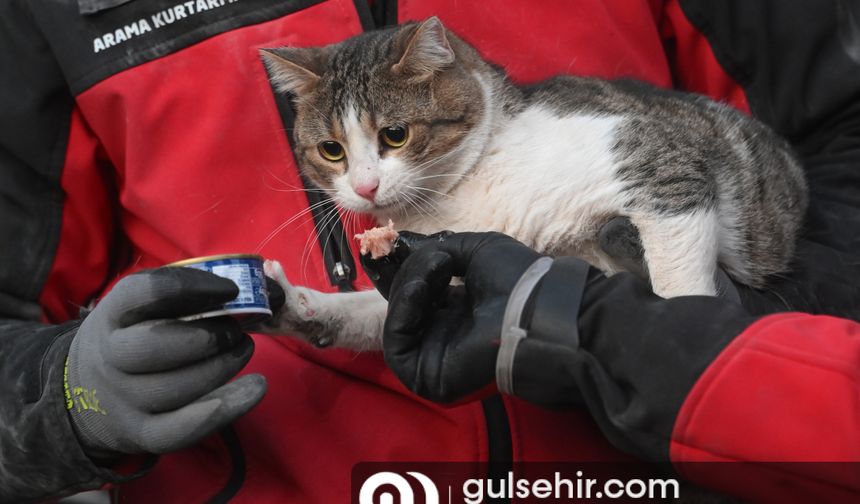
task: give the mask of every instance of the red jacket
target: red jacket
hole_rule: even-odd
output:
[[[293,282],[333,292],[311,218],[297,220],[281,230],[280,224],[308,207],[294,159],[257,49],[283,45],[321,45],[340,41],[370,26],[372,10],[361,0],[302,1],[299,9],[284,7],[288,2],[208,2],[209,8],[179,16],[171,2],[130,2],[77,20],[80,46],[68,47],[63,30],[43,33],[73,95],[58,180],[64,193],[55,249],[40,253],[49,269],[37,296],[47,322],[57,323],[77,316],[78,309],[104,293],[121,275],[190,257],[231,252],[255,252],[280,261]],[[507,443],[515,461],[556,461],[630,460],[610,445],[584,411],[550,412],[516,399],[504,398],[505,418],[488,426],[488,405],[477,402],[446,408],[416,398],[387,370],[379,354],[316,349],[293,339],[256,336],[256,353],[245,371],[266,375],[270,387],[261,404],[236,423],[233,444],[216,435],[198,446],[161,457],[150,474],[121,486],[123,502],[203,502],[218,494],[234,496],[235,502],[343,502],[349,494],[351,469],[364,461],[482,461]],[[783,314],[763,319],[743,333],[706,372],[683,408],[671,443],[675,461],[748,460],[860,460],[860,324],[822,316]],[[547,0],[539,2],[458,2],[454,0],[399,1],[396,7],[397,22],[437,16],[490,60],[504,66],[514,81],[527,84],[559,73],[634,78],[703,93],[749,112],[748,93],[757,83],[740,85],[706,37],[677,0]],[[790,481],[793,486],[841,484],[860,493],[860,480],[829,480],[797,469],[793,474],[763,474],[766,481]],[[738,495],[763,499],[771,495],[727,481],[707,481]],[[791,135],[795,124],[763,106],[762,116]],[[44,29],[57,22],[58,13],[42,12],[35,21]],[[355,285],[366,289],[371,284],[360,270]],[[78,67],[65,60],[90,50]],[[164,27],[155,27],[151,16],[159,14]],[[178,19],[168,25],[164,9]],[[151,32],[143,29],[138,19],[147,19]],[[704,481],[710,476],[691,472],[690,476]]]

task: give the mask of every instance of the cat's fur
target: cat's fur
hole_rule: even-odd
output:
[[[762,124],[729,107],[700,96],[658,89],[642,83],[561,76],[525,88],[512,85],[502,70],[482,60],[476,51],[432,18],[423,23],[363,34],[327,48],[281,48],[263,52],[275,88],[296,95],[295,143],[298,161],[306,176],[329,193],[343,208],[375,215],[383,223],[391,219],[398,228],[420,232],[493,230],[509,234],[545,254],[578,256],[611,273],[619,268],[597,245],[597,229],[614,216],[627,216],[639,230],[653,290],[664,298],[691,294],[716,295],[715,274],[718,263],[737,281],[762,288],[769,275],[785,270],[790,259],[807,204],[804,175],[788,144]],[[275,264],[269,267],[288,291],[288,304],[274,332],[300,330],[313,341],[355,348],[377,348],[386,304],[377,293],[324,294],[289,284]],[[378,136],[381,129],[393,125],[408,126],[410,140],[401,148],[387,148]],[[347,154],[342,161],[328,162],[317,149],[321,141],[339,141]],[[367,189],[378,183],[374,199],[357,195],[356,188]]]

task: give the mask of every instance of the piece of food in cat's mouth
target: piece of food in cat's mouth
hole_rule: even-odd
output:
[[[387,226],[382,226],[370,229],[362,233],[354,235],[360,242],[360,253],[363,255],[371,254],[372,259],[378,259],[389,255],[390,254],[399,235],[393,228],[393,222],[389,220]]]

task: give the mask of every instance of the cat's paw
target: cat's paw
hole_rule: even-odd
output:
[[[333,345],[334,341],[322,320],[318,297],[325,294],[307,288],[293,285],[289,282],[280,263],[274,260],[265,260],[264,265],[264,273],[278,283],[284,291],[285,297],[285,303],[278,313],[273,313],[273,319],[264,325],[261,333],[281,335],[285,334],[298,336],[319,347],[325,347]]]

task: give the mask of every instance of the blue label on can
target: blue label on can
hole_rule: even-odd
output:
[[[262,262],[259,258],[226,258],[185,265],[189,267],[210,272],[216,275],[232,280],[239,288],[239,293],[236,299],[224,305],[224,309],[228,310],[235,309],[260,308],[264,310],[269,310],[268,296]]]

